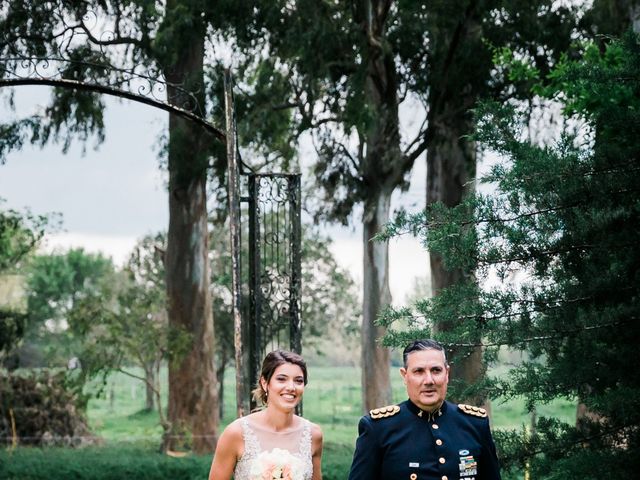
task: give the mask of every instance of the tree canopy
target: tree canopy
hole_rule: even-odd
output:
[[[629,33],[622,42],[609,42],[604,50],[588,43],[580,60],[564,60],[545,77],[546,85],[537,91],[561,103],[568,121],[559,136],[545,144],[536,144],[526,139],[526,116],[511,105],[489,105],[478,110],[477,140],[502,158],[482,180],[495,186],[494,193],[474,195],[453,210],[437,205],[422,214],[402,216],[388,226],[387,235],[407,228],[420,236],[428,247],[442,254],[448,267],[475,270],[481,282],[458,282],[433,299],[416,303],[417,315],[408,308],[389,312],[383,320],[388,325],[405,316],[412,318],[410,331],[390,331],[384,343],[397,345],[409,338],[430,335],[434,323],[455,321],[456,329],[437,336],[450,347],[471,348],[480,338],[487,357],[493,360],[501,348],[527,351],[529,357],[505,376],[490,379],[474,387],[485,390],[492,397],[506,399],[523,396],[529,409],[559,397],[580,401],[590,413],[571,426],[550,418],[538,418],[534,433],[510,432],[499,436],[502,455],[507,467],[524,467],[528,461],[534,478],[599,478],[610,475],[632,476],[638,469],[640,376],[633,366],[640,334],[638,315],[640,308],[639,206],[640,130],[640,37]]]
[[[49,220],[48,216],[36,216],[28,212],[20,212],[11,209],[7,210],[0,210],[0,277],[17,271],[28,255],[33,252],[44,235]],[[25,333],[27,322],[26,307],[22,309],[10,304],[0,304],[0,360],[4,360],[4,355],[21,340]]]

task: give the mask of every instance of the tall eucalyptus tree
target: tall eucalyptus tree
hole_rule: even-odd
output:
[[[472,131],[471,109],[482,96],[505,99],[517,93],[518,88],[495,67],[494,55],[505,47],[535,58],[536,62],[546,66],[567,49],[576,21],[575,12],[550,0],[524,1],[474,0],[452,1],[386,0],[348,0],[332,2],[284,1],[259,2],[253,29],[246,38],[239,37],[240,44],[263,54],[262,62],[250,57],[247,67],[252,71],[255,94],[253,113],[267,109],[280,116],[286,110],[290,137],[293,142],[306,132],[313,139],[318,155],[313,169],[323,194],[323,218],[344,222],[362,206],[363,262],[362,386],[365,409],[390,401],[388,354],[377,342],[384,330],[375,324],[376,317],[391,301],[388,276],[388,244],[369,241],[389,219],[391,194],[407,185],[407,177],[417,157],[427,152],[427,203],[442,202],[450,206],[459,203],[475,176],[476,147],[467,137]],[[431,264],[435,294],[467,272],[445,270],[440,258],[432,255]],[[455,374],[472,382],[482,373],[479,349],[473,356],[457,360]],[[401,127],[402,112],[417,124],[413,132]]]
[[[209,35],[222,32],[233,12],[246,6],[244,2],[214,2],[202,0],[114,0],[34,2],[19,0],[6,0],[0,9],[0,75],[4,80],[10,72],[57,68],[62,79],[128,89],[136,93],[145,87],[157,92],[159,78],[166,87],[166,101],[201,118],[211,116],[212,92],[205,84],[205,66],[213,63],[205,45]],[[190,335],[191,342],[184,354],[172,358],[169,370],[169,419],[172,429],[165,442],[165,448],[179,448],[181,442],[198,452],[210,452],[215,444],[218,424],[215,380],[212,309],[210,300],[207,231],[207,178],[210,167],[218,168],[224,164],[212,136],[208,136],[199,126],[175,115],[170,115],[167,148],[169,179],[169,223],[166,265],[169,323],[174,328]],[[59,140],[66,149],[74,138],[84,142],[93,134],[101,141],[105,134],[103,115],[105,104],[100,94],[92,91],[54,88],[50,103],[41,114],[3,125],[0,150],[3,162],[11,150],[19,148],[26,142],[42,145]]]

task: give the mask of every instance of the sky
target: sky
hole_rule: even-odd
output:
[[[47,235],[43,247],[47,251],[80,247],[112,257],[117,264],[123,264],[137,240],[147,234],[168,229],[167,174],[160,167],[158,142],[168,123],[168,114],[134,102],[106,98],[105,141],[95,149],[95,139],[91,139],[84,147],[75,141],[65,155],[60,145],[51,145],[43,148],[28,146],[9,155],[5,164],[0,166],[0,196],[4,201],[0,208],[29,209],[35,214],[58,213],[62,216],[62,231]],[[413,288],[415,279],[428,275],[428,255],[416,239],[404,236],[390,241],[390,284],[394,304],[401,304]],[[354,224],[348,227],[325,225],[320,229],[333,240],[332,252],[341,266],[349,271],[358,284],[362,283],[362,229],[357,224],[358,217],[354,216]],[[16,114],[12,113],[5,103],[0,103],[0,115],[6,120],[15,116],[21,117],[39,111],[48,100],[49,90],[45,87],[24,86],[15,90]],[[401,206],[410,211],[416,211],[424,207],[426,172],[425,159],[421,156],[412,172],[410,189],[406,192],[395,194],[392,200],[392,210]],[[308,173],[303,169],[303,184],[308,181]]]

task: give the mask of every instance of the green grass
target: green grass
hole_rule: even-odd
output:
[[[0,478],[10,480],[70,479],[83,480],[109,480],[117,478],[128,478],[161,480],[166,478],[187,480],[205,478],[211,460],[210,456],[190,456],[186,459],[175,459],[158,454],[162,430],[159,425],[157,412],[144,412],[144,386],[140,381],[117,372],[109,378],[101,397],[90,400],[87,413],[91,430],[104,440],[104,445],[77,450],[56,448],[42,449],[24,448],[0,450]],[[325,480],[341,480],[347,477],[357,433],[357,424],[361,414],[360,370],[352,367],[326,367],[310,366],[310,381],[305,391],[303,415],[322,427],[325,439],[325,448],[323,458],[323,474]],[[505,402],[494,400],[491,406],[491,417],[494,429],[522,429],[531,422],[522,398]],[[537,406],[538,416],[552,416],[572,424],[576,415],[574,402],[557,400],[548,405]],[[226,373],[224,393],[225,413],[222,420],[221,429],[234,419],[235,405],[234,371],[230,370]],[[393,403],[403,401],[407,396],[400,377],[395,367],[392,376]],[[518,472],[512,472],[508,479],[522,478]],[[166,401],[166,379],[162,389]],[[92,387],[97,392],[98,384]]]
[[[310,381],[305,390],[304,403],[304,416],[323,427],[325,442],[353,448],[357,432],[358,419],[362,415],[361,406],[360,369],[353,367],[310,367]],[[91,429],[108,443],[135,442],[159,442],[161,432],[157,412],[144,412],[144,389],[141,382],[118,372],[110,377],[103,396],[89,401],[88,416]],[[494,400],[491,406],[491,419],[494,429],[522,429],[531,422],[523,398],[506,402]],[[537,406],[537,415],[554,417],[572,424],[575,418],[575,403],[567,400],[557,400],[549,404]],[[224,403],[225,407],[222,426],[234,420],[235,404],[234,372],[230,368],[225,375]],[[393,402],[403,401],[407,396],[399,374],[395,368],[392,377],[392,388]],[[166,398],[166,384],[162,386]]]
[[[127,479],[146,480],[193,480],[206,478],[210,463],[210,458],[206,457],[191,456],[183,458],[173,458],[162,454],[149,448],[135,445],[113,446],[89,447],[81,449],[59,448],[24,448],[0,450],[0,478],[7,480],[119,480]]]

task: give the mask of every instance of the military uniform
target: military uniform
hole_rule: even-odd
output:
[[[359,424],[359,435],[348,480],[500,480],[499,467],[485,409],[463,405],[458,405],[445,401],[439,409],[431,414],[424,412],[409,400],[399,404],[372,410],[369,415],[362,417]]]

